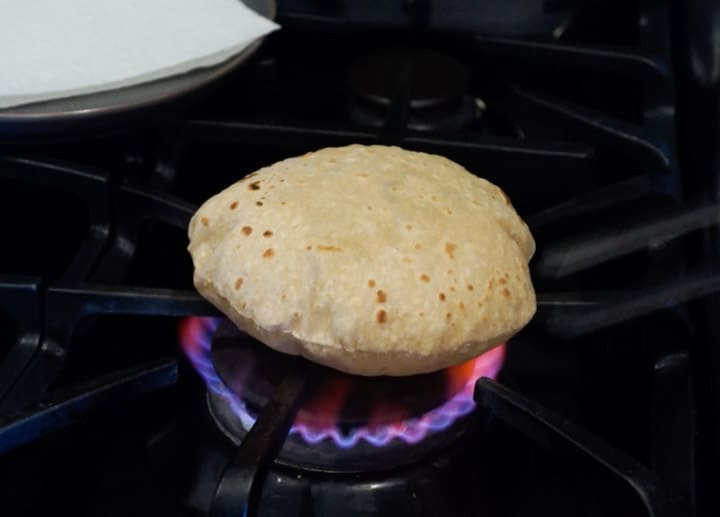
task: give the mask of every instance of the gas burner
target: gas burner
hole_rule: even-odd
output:
[[[408,128],[421,131],[455,131],[467,126],[479,113],[476,101],[466,95],[469,82],[469,74],[462,63],[444,54],[428,50],[396,49],[372,54],[354,63],[347,72],[347,81],[350,93],[349,100],[349,114],[354,123],[370,127],[385,127]]]
[[[378,377],[372,378],[352,376],[319,366],[314,368],[294,423],[277,459],[278,463],[308,470],[327,470],[355,472],[379,468],[375,452],[381,447],[383,451],[382,469],[413,463],[457,440],[473,424],[469,415],[474,407],[472,392],[475,381],[482,376],[495,378],[505,356],[503,345],[463,365],[432,374],[403,378]],[[230,440],[237,444],[241,442],[284,375],[288,372],[296,358],[276,352],[239,333],[231,323],[204,318],[190,318],[184,322],[182,333],[183,348],[209,387],[208,402],[210,412],[217,425]]]

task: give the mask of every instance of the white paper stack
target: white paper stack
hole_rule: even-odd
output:
[[[186,72],[197,68],[215,65],[241,51],[257,39],[277,29],[277,25],[255,13],[238,0],[0,0],[0,108],[121,88]]]

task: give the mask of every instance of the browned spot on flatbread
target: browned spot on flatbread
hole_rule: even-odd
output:
[[[255,191],[260,189],[260,181],[257,181],[253,182],[248,185],[248,189],[251,190]]]
[[[511,203],[509,198],[502,189],[498,189],[501,196],[504,200],[506,205],[510,205]]]
[[[420,279],[421,281],[426,283],[430,281],[430,277],[426,274],[424,274],[424,273],[420,275]]]
[[[312,251],[312,247],[313,246],[310,245],[306,246],[306,250],[310,251],[311,249]]]
[[[266,230],[263,234],[263,236],[267,237],[271,237],[273,234],[273,232],[269,230]]]
[[[447,312],[446,315],[446,320],[450,321],[452,317],[452,313],[451,312]]]
[[[375,287],[376,283],[374,280],[370,279],[368,281],[368,286],[371,288]]]
[[[454,258],[454,253],[457,248],[457,245],[447,242],[445,245],[445,251],[448,256],[452,259]]]
[[[503,277],[502,277],[498,280],[499,284],[503,285],[507,283],[507,279]]]
[[[404,263],[412,263],[412,259],[408,257],[404,257],[400,260]]]
[[[465,306],[463,302],[459,302],[458,305],[460,311],[464,312],[465,310]]]
[[[446,299],[446,295],[444,293],[440,292],[438,296],[439,299],[444,302]]]
[[[508,298],[512,295],[510,295],[510,291],[506,288],[502,288],[500,292],[502,296],[506,297],[504,298]]]
[[[405,226],[408,231],[412,231],[413,227],[412,225],[408,224]]]
[[[421,248],[422,247],[420,243],[416,243],[414,247],[416,250],[420,250]]]
[[[258,206],[263,206],[263,203],[261,201],[257,201],[256,204]]]
[[[262,256],[264,257],[262,258],[272,258],[275,254],[275,253],[274,249],[270,248],[268,249],[266,249]]]
[[[376,314],[376,318],[378,323],[381,324],[385,323],[387,320],[387,314],[385,310],[378,310]]]
[[[248,226],[243,226],[242,229],[242,233],[247,236],[249,236],[252,232],[252,227]]]
[[[470,291],[473,291],[474,290],[474,286],[472,284],[468,283],[467,285],[467,289]]]
[[[205,217],[202,217],[201,219],[201,223],[206,227],[208,226],[210,221],[209,218]]]
[[[387,297],[386,293],[382,290],[378,290],[376,294],[376,299],[378,303],[385,303],[387,298]]]
[[[232,210],[236,209],[238,205],[238,201],[233,201],[230,205],[230,209]]]
[[[238,277],[235,282],[235,289],[238,290],[242,287],[244,281],[243,278],[239,277]]]
[[[332,246],[321,245],[317,245],[316,248],[318,251],[337,252],[342,252],[343,250],[344,249],[338,247]]]

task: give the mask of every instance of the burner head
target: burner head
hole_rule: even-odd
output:
[[[439,372],[419,376],[399,378],[381,377],[372,378],[352,376],[319,366],[315,367],[289,436],[278,457],[278,462],[309,470],[330,470],[352,472],[390,468],[417,461],[455,441],[472,422],[468,417],[474,406],[472,395],[475,380],[481,376],[495,377],[502,363],[505,346],[500,346],[466,364]],[[181,336],[185,351],[209,387],[208,400],[211,414],[222,431],[235,443],[240,443],[292,363],[294,358],[270,349],[241,333],[227,320],[215,331],[217,320],[190,318],[184,322]],[[383,461],[380,468],[376,453],[382,447]]]
[[[470,76],[462,63],[444,54],[427,50],[398,49],[379,52],[368,56],[354,63],[346,74],[349,93],[349,112],[352,120],[361,125],[376,127],[393,125],[418,130],[458,130],[470,123],[477,114],[475,101],[466,96]]]

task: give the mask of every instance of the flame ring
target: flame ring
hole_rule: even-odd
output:
[[[331,440],[343,448],[350,448],[363,441],[377,447],[385,446],[394,439],[400,439],[409,444],[416,444],[425,438],[428,434],[445,430],[459,418],[469,413],[474,409],[473,390],[476,380],[481,377],[496,378],[505,356],[505,346],[501,345],[490,350],[474,360],[472,374],[461,390],[444,403],[418,417],[391,424],[378,426],[373,429],[366,427],[355,428],[346,433],[341,432],[338,428],[316,429],[304,424],[296,422],[290,430],[290,435],[299,435],[307,444],[316,444],[324,440]],[[181,344],[186,354],[211,391],[224,398],[238,417],[244,429],[248,430],[255,424],[255,418],[251,415],[243,401],[230,391],[220,378],[211,361],[211,343],[213,334],[219,324],[220,319],[192,317],[184,320],[181,326]]]

